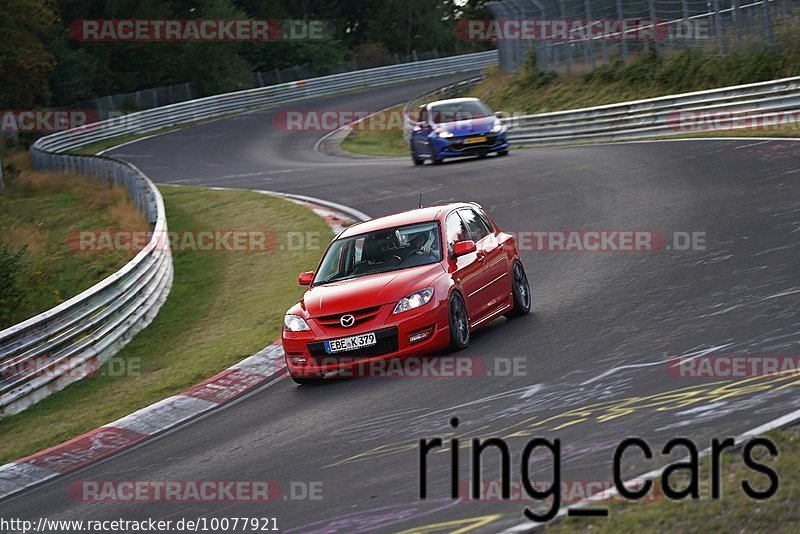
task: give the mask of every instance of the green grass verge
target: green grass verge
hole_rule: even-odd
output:
[[[355,154],[374,156],[409,156],[409,142],[403,138],[403,132],[400,127],[386,129],[375,129],[369,128],[353,130],[342,142],[342,149]],[[397,117],[402,116],[403,106],[399,106],[377,114],[373,124],[390,124],[388,117]],[[390,123],[397,125],[397,119]]]
[[[110,188],[89,177],[63,173],[35,172],[31,170],[27,153],[16,152],[4,158],[6,186],[0,190],[0,247],[14,255],[24,246],[25,250],[15,268],[7,267],[8,271],[0,273],[0,280],[6,291],[0,292],[0,330],[53,307],[86,289],[115,272],[135,255],[130,252],[117,252],[101,254],[89,254],[75,250],[68,246],[68,240],[73,232],[84,230],[107,229],[145,230],[149,228],[145,219],[130,202],[125,188]]]
[[[701,499],[674,501],[661,497],[655,500],[631,501],[617,501],[606,503],[610,512],[609,518],[600,519],[568,518],[546,527],[547,532],[566,533],[590,531],[605,534],[645,532],[655,530],[663,532],[796,532],[800,523],[800,509],[796,505],[800,496],[800,479],[796,476],[800,469],[800,431],[797,426],[774,431],[766,434],[778,448],[779,456],[775,458],[768,456],[763,448],[754,449],[754,456],[759,462],[770,466],[779,476],[779,490],[773,497],[762,501],[752,500],[741,489],[740,482],[747,479],[756,489],[765,490],[768,484],[767,477],[744,466],[741,452],[727,453],[722,457],[722,498],[711,501],[709,490],[709,461],[702,462],[700,491]]]
[[[284,311],[301,296],[303,289],[296,281],[298,273],[315,267],[323,246],[332,238],[332,232],[323,219],[304,207],[285,200],[245,191],[221,191],[184,187],[162,187],[170,231],[252,229],[271,231],[282,237],[287,232],[309,232],[318,237],[319,244],[304,250],[257,252],[174,252],[175,279],[170,295],[151,325],[140,333],[95,376],[77,382],[19,414],[0,420],[0,463],[9,461],[67,440],[190,387],[263,348],[278,338]],[[119,376],[118,369],[128,370]]]

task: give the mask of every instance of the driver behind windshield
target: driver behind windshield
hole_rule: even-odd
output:
[[[427,222],[386,230],[380,230],[334,240],[323,257],[313,283],[317,285],[378,273],[435,263],[441,260],[441,250],[438,224],[434,222]]]
[[[409,242],[408,251],[405,255],[404,264],[410,264],[408,263],[419,264],[427,263],[437,260],[434,248],[435,237],[433,231],[425,231],[416,234]]]

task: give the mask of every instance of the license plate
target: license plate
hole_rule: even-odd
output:
[[[369,333],[362,334],[325,341],[324,344],[326,352],[330,354],[354,350],[371,346],[378,344],[374,331]]]
[[[474,137],[465,139],[464,142],[466,144],[472,144],[486,142],[487,138],[484,136],[477,136],[479,137]]]

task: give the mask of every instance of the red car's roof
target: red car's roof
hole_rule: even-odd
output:
[[[432,221],[436,220],[441,213],[449,211],[454,208],[471,206],[471,204],[465,203],[452,203],[450,204],[438,205],[430,206],[392,214],[374,219],[351,226],[342,232],[339,237],[348,237],[378,230],[412,224]]]

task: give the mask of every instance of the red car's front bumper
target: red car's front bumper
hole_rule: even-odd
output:
[[[312,331],[294,332],[282,331],[282,342],[287,365],[294,376],[315,375],[364,364],[375,360],[431,353],[447,347],[449,343],[449,321],[447,299],[429,303],[417,309],[393,315],[394,304],[382,306],[377,315],[349,328],[323,324],[312,318],[306,320]],[[325,351],[324,341],[370,332],[376,332],[377,345],[358,350],[329,354]],[[416,342],[410,342],[409,337],[420,332],[429,332],[428,336]]]

